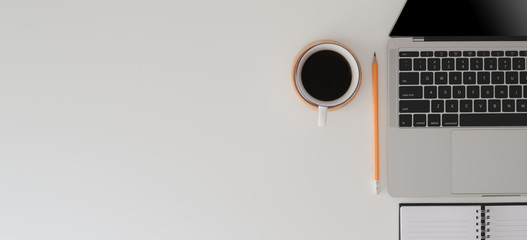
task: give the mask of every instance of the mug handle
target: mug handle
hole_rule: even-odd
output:
[[[326,127],[327,113],[328,108],[324,106],[318,106],[318,127]]]

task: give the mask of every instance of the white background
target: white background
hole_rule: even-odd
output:
[[[0,6],[0,240],[121,239],[398,239],[398,202],[476,201],[480,199],[398,199],[390,197],[384,188],[378,196],[371,194],[372,160],[371,64],[373,52],[377,52],[380,64],[381,102],[385,101],[386,65],[386,46],[389,32],[403,5],[403,0],[289,1],[279,0],[255,1],[228,0],[224,1],[116,1],[45,1],[3,0]],[[316,112],[307,107],[294,95],[290,80],[291,69],[296,52],[309,43],[320,39],[333,39],[348,45],[362,64],[363,82],[356,98],[344,108],[328,114],[328,126],[322,130],[316,126]],[[385,155],[381,162],[382,186],[385,187]]]

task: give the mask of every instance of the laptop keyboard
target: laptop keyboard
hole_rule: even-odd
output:
[[[512,50],[508,51],[464,51],[454,50],[450,51],[399,51],[399,127],[437,127],[492,126],[527,126],[527,74],[526,65],[527,51]]]

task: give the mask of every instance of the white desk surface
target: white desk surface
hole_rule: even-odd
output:
[[[378,196],[371,194],[372,162],[371,61],[374,50],[380,61],[381,102],[385,101],[386,65],[386,46],[389,32],[403,5],[403,0],[291,1],[276,0],[260,1],[227,0],[223,1],[157,0],[141,1],[50,1],[23,0],[0,3],[0,210],[0,240],[192,239],[265,240],[355,239],[398,240],[398,202],[433,202],[482,201],[478,198],[440,199],[399,199],[389,196],[384,187]],[[294,95],[289,79],[294,56],[305,44],[322,39],[331,39],[343,42],[353,50],[362,64],[363,80],[359,93],[349,105],[328,115],[328,125],[324,130],[316,127],[316,111],[309,109]],[[386,158],[383,151],[381,162],[382,187],[386,186]]]

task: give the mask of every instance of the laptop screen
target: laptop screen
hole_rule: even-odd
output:
[[[391,37],[425,37],[425,39],[450,40],[480,40],[523,40],[527,39],[527,0],[425,0],[408,0],[390,34]]]

